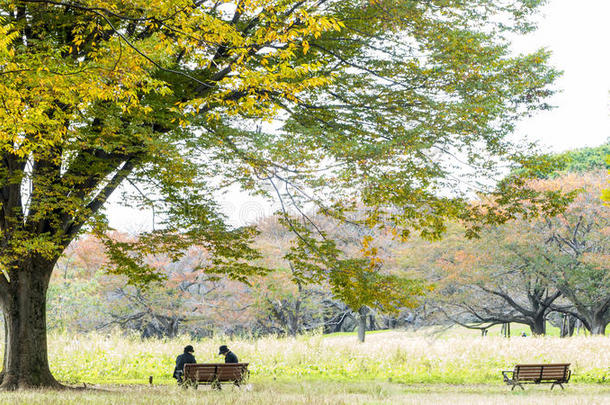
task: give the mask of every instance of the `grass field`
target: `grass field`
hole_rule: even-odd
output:
[[[368,335],[365,344],[359,344],[354,335],[319,335],[284,338],[267,337],[256,339],[208,339],[194,342],[185,337],[172,340],[141,340],[137,337],[127,338],[118,334],[74,336],[63,334],[49,336],[51,369],[59,380],[72,384],[145,384],[151,375],[156,384],[174,384],[171,375],[176,357],[186,344],[193,343],[198,362],[216,362],[220,360],[217,354],[219,344],[226,343],[237,353],[241,361],[249,362],[253,383],[267,380],[294,381],[298,379],[342,382],[361,381],[389,381],[406,384],[495,384],[499,382],[500,371],[522,362],[572,362],[574,382],[593,384],[610,382],[610,338],[581,336],[564,339],[553,337],[515,337],[508,339],[491,332],[487,337],[452,331],[441,334],[390,331]]]
[[[539,404],[610,404],[610,338],[583,336],[562,339],[555,337],[499,337],[499,331],[492,330],[488,336],[481,337],[474,331],[452,329],[439,334],[432,331],[408,332],[391,331],[368,334],[365,344],[358,343],[354,334],[314,335],[294,338],[226,339],[218,338],[192,341],[185,337],[169,340],[141,340],[136,337],[126,337],[117,333],[80,335],[49,334],[49,348],[52,371],[60,381],[75,386],[87,385],[88,389],[62,392],[46,391],[31,391],[0,394],[0,403],[47,404],[81,403],[108,404],[187,404],[191,403],[230,404],[234,403],[261,404],[392,404],[396,403]],[[249,362],[252,374],[248,386],[239,389],[229,386],[221,392],[210,391],[209,387],[186,391],[177,388],[171,376],[176,355],[189,343],[194,345],[198,362],[215,362],[221,360],[216,355],[219,344],[226,343],[239,355],[241,361]],[[502,383],[500,371],[521,362],[571,362],[574,375],[564,391],[550,391],[548,386],[526,386],[526,391],[512,391]],[[148,376],[153,376],[154,386],[148,386]]]

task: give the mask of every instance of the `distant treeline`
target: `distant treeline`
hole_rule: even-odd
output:
[[[102,244],[92,236],[83,237],[71,245],[57,266],[49,291],[48,327],[78,331],[88,331],[116,327],[138,331],[142,336],[171,337],[181,333],[204,336],[220,333],[244,335],[283,334],[292,335],[314,330],[328,332],[350,331],[360,326],[369,330],[451,323],[484,330],[492,325],[513,322],[528,325],[534,334],[544,334],[547,321],[561,327],[562,335],[570,335],[577,324],[597,334],[603,333],[610,320],[610,211],[599,198],[607,180],[607,157],[610,153],[610,143],[596,148],[586,148],[558,155],[558,168],[554,175],[532,180],[532,186],[540,191],[574,193],[566,212],[554,217],[523,218],[482,229],[478,239],[467,239],[460,223],[450,223],[443,240],[432,242],[415,237],[403,243],[381,228],[364,235],[360,228],[333,224],[322,218],[313,217],[325,231],[343,237],[344,250],[355,257],[363,256],[362,237],[378,248],[379,266],[385,274],[405,276],[425,283],[428,293],[417,298],[414,308],[398,308],[392,312],[371,304],[355,310],[344,302],[329,286],[302,281],[286,255],[295,237],[273,216],[256,223],[260,233],[255,242],[263,253],[259,264],[275,270],[266,275],[253,276],[245,283],[205,272],[210,257],[204,247],[192,248],[178,263],[163,255],[149,257],[149,264],[167,276],[166,281],[142,288],[129,285],[126,279],[105,273],[106,260]],[[133,238],[127,235],[114,234],[116,240]]]

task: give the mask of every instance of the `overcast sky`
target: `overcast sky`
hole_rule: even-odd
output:
[[[542,112],[520,124],[517,132],[538,140],[552,151],[557,152],[580,147],[601,145],[610,135],[610,49],[607,44],[610,37],[610,0],[551,0],[544,8],[539,20],[539,29],[526,37],[517,39],[513,48],[518,52],[529,52],[544,46],[552,51],[551,63],[565,73],[557,82],[557,86],[561,91],[549,101],[556,109]],[[225,198],[219,198],[233,224],[243,224],[272,213],[274,208],[259,199],[249,197],[240,193],[231,193]],[[107,209],[111,226],[124,231],[134,232],[150,228],[151,218],[149,213],[126,209],[111,203]]]
[[[610,137],[610,49],[607,44],[610,37],[610,0],[550,0],[543,10],[537,31],[515,42],[515,49],[525,52],[541,47],[546,47],[552,51],[551,63],[565,73],[557,82],[557,87],[563,91],[550,100],[556,107],[553,111],[543,112],[521,124],[518,131],[526,134],[534,139],[538,139],[554,151],[561,151],[578,147],[599,145]]]

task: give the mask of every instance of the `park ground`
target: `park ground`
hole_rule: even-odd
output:
[[[577,336],[565,339],[554,336],[540,337],[519,337],[521,329],[513,327],[513,338],[502,338],[499,329],[491,329],[487,337],[482,337],[475,331],[454,328],[449,330],[428,330],[415,332],[391,331],[367,334],[366,343],[358,343],[354,334],[312,335],[289,338],[268,337],[231,339],[218,337],[194,341],[187,338],[141,340],[136,336],[128,336],[118,333],[76,335],[67,333],[51,333],[49,337],[49,355],[53,374],[63,383],[80,389],[61,391],[35,390],[0,394],[0,404],[231,404],[235,403],[258,404],[554,404],[610,404],[610,337]],[[220,393],[203,386],[196,390],[181,390],[171,378],[175,356],[189,343],[194,344],[198,362],[216,362],[218,344],[227,343],[240,356],[240,360],[249,362],[252,375],[247,385],[240,388],[226,385]],[[557,388],[551,392],[549,385],[527,385],[524,390],[511,391],[502,381],[500,371],[525,362],[570,362],[574,376],[564,391]],[[152,375],[154,385],[147,384]]]
[[[428,384],[408,385],[386,382],[369,382],[303,381],[296,380],[292,382],[258,381],[245,388],[225,387],[220,393],[203,386],[196,390],[185,391],[174,386],[108,386],[82,391],[30,391],[1,394],[0,403],[5,404],[169,404],[274,404],[410,404],[466,404],[470,405],[487,404],[513,404],[517,405],[536,404],[597,404],[601,405],[610,403],[610,387],[599,384],[568,384],[565,391],[557,390],[550,391],[548,385],[538,386],[527,386],[525,391],[511,391],[505,386],[499,384],[485,385],[464,385]]]

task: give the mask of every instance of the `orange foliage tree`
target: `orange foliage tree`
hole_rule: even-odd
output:
[[[554,216],[516,220],[503,225],[485,227],[478,239],[467,241],[457,235],[448,238],[436,249],[441,251],[435,261],[439,287],[437,297],[445,308],[458,308],[449,315],[467,326],[485,328],[496,323],[515,322],[529,325],[534,334],[545,334],[545,320],[550,312],[558,311],[574,315],[594,334],[603,334],[610,319],[610,213],[599,197],[605,180],[604,172],[590,172],[581,174],[569,173],[550,179],[532,180],[529,186],[541,192],[553,192],[560,190],[566,193],[578,193],[565,211]]]

